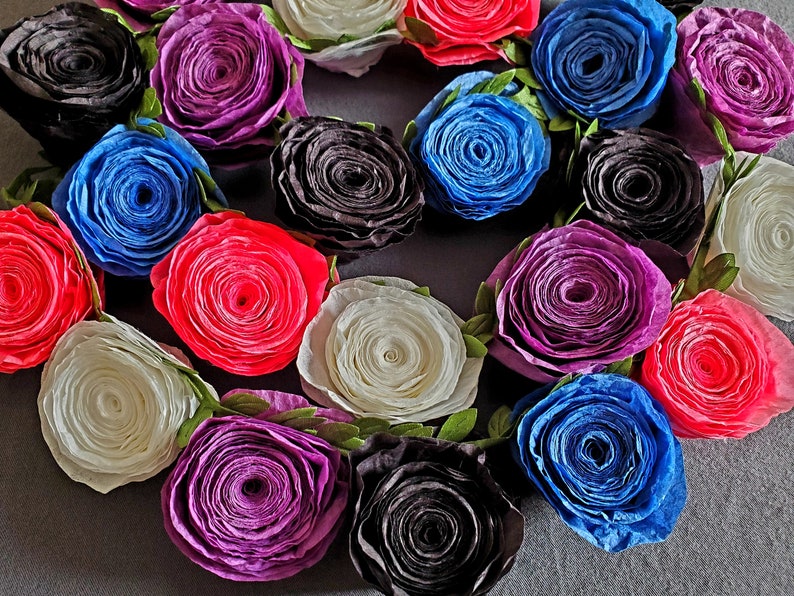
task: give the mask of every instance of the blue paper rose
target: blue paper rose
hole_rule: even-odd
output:
[[[482,220],[519,206],[531,195],[541,175],[548,169],[551,150],[549,139],[538,121],[525,107],[506,96],[516,91],[517,85],[510,83],[500,95],[472,92],[476,85],[494,76],[491,72],[475,72],[458,77],[431,101],[415,119],[417,134],[410,144],[409,152],[424,175],[426,186],[425,198],[427,203],[437,210],[473,220]],[[444,101],[459,88],[453,101],[444,107]]]
[[[69,171],[52,196],[53,208],[72,231],[76,240],[90,261],[109,273],[121,276],[148,276],[153,266],[161,260],[187,232],[201,215],[203,206],[202,183],[196,173],[201,170],[209,180],[209,170],[205,161],[187,141],[169,127],[163,127],[166,138],[118,125],[112,129],[78,162]],[[215,188],[213,198],[225,207],[226,201],[219,189]],[[149,120],[141,120],[138,124],[150,124]]]
[[[641,385],[623,376],[612,374],[583,375],[548,394],[550,385],[529,395],[516,404],[514,415],[521,416],[513,446],[514,457],[530,479],[570,528],[593,544],[610,552],[618,552],[639,544],[662,541],[670,534],[687,498],[681,447],[673,435],[667,418],[662,408]]]
[[[538,94],[549,117],[570,111],[589,120],[598,118],[602,128],[623,128],[639,126],[655,113],[670,69],[675,61],[676,35],[676,20],[673,14],[655,0],[566,0],[552,11],[532,35],[534,43],[531,58],[532,67],[544,90]]]

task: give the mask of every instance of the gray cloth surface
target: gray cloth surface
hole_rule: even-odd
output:
[[[641,594],[737,594],[781,595],[794,593],[794,464],[794,411],[774,419],[768,427],[740,441],[683,440],[689,500],[671,537],[664,543],[637,547],[621,554],[609,554],[594,547],[568,529],[538,494],[530,494],[521,503],[527,519],[524,545],[512,571],[493,589],[492,594],[588,594],[609,596]],[[36,405],[41,367],[0,377],[0,550],[0,594],[374,594],[357,576],[347,556],[345,540],[342,536],[321,563],[289,580],[267,584],[238,584],[221,580],[191,563],[170,543],[162,527],[159,492],[165,473],[145,482],[127,485],[103,496],[71,480],[57,467],[42,438]],[[502,255],[532,230],[531,211],[479,224],[446,224],[427,216],[416,235],[402,244],[341,267],[342,277],[366,274],[398,275],[431,287],[433,294],[467,317],[478,286]],[[359,80],[307,66],[305,78],[306,99],[311,113],[386,124],[397,133],[446,82],[470,68],[437,68],[423,61],[414,49],[390,50],[381,64]],[[110,282],[109,311],[161,341],[183,346],[163,318],[152,309],[147,282]],[[217,175],[233,206],[259,218],[272,219],[272,196],[265,164],[243,171]],[[38,163],[38,144],[4,113],[0,113],[0,184],[6,185],[21,169]],[[478,400],[485,416],[500,403],[513,404],[530,384],[495,363],[487,361]],[[294,366],[266,378],[240,379],[197,362],[203,376],[221,392],[240,386],[300,391]],[[790,0],[732,0],[733,5],[764,11],[794,35],[794,15]],[[1,0],[0,26],[6,27],[20,17],[46,11],[53,0]],[[790,140],[771,154],[794,164],[794,143]]]

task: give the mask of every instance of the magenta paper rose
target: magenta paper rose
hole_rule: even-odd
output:
[[[151,83],[163,105],[160,121],[176,130],[211,161],[217,164],[239,165],[261,157],[274,145],[278,128],[285,118],[307,115],[301,83],[304,63],[302,56],[267,20],[260,4],[232,4],[186,5],[169,17],[158,36],[159,59],[151,74]]]
[[[666,104],[672,135],[680,139],[689,153],[703,166],[722,158],[723,151],[714,134],[707,113],[715,115],[725,128],[728,140],[735,149],[756,153],[767,153],[780,140],[794,131],[794,45],[783,29],[761,13],[737,8],[706,7],[694,11],[679,24],[676,63],[669,77]],[[705,93],[705,108],[690,85],[693,79],[697,80]]]
[[[305,432],[256,418],[231,416],[206,420],[197,428],[164,485],[161,500],[166,531],[176,546],[195,563],[221,577],[238,581],[269,581],[287,578],[315,564],[322,558],[341,527],[349,489],[348,469],[339,451],[323,440]]]
[[[499,280],[503,286],[496,299],[497,328],[488,352],[508,367],[533,380],[547,382],[571,373],[601,372],[608,364],[620,361],[647,348],[657,337],[671,310],[671,286],[660,269],[639,249],[615,234],[588,220],[580,220],[566,226],[538,232],[518,255],[512,251],[499,264],[486,282],[493,289]]]

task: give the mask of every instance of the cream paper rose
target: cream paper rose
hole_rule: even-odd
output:
[[[749,175],[736,183],[726,196],[723,212],[715,230],[710,250],[710,257],[723,253],[733,253],[740,272],[727,293],[752,306],[765,315],[788,321],[794,320],[794,166],[763,155],[758,164]],[[718,176],[711,194],[711,200],[719,196],[723,189],[722,178]],[[737,162],[754,157],[745,153],[737,153]]]
[[[106,315],[102,321],[85,321],[76,324],[59,340],[43,371],[38,403],[43,435],[57,463],[73,480],[84,483],[99,492],[106,493],[121,485],[150,478],[172,463],[178,455],[177,432],[184,421],[191,417],[199,403],[186,368],[183,364],[134,327]],[[206,386],[207,390],[218,399],[213,388]],[[192,382],[202,382],[194,375]]]
[[[343,72],[357,77],[367,72],[371,66],[378,62],[387,48],[400,43],[404,37],[397,31],[395,22],[405,8],[408,0],[306,0],[299,2],[291,0],[273,0],[273,7],[281,18],[291,34],[298,38],[296,46],[301,47],[300,39],[316,47],[319,42],[323,47],[319,51],[303,48],[305,57],[319,66],[333,72]],[[341,43],[331,43],[341,39]]]
[[[391,277],[363,277],[343,281],[332,289],[317,315],[307,327],[298,356],[297,363],[304,390],[309,397],[324,406],[341,409],[358,416],[375,416],[396,423],[425,421],[455,413],[470,406],[476,397],[478,379],[484,359],[466,357],[467,350],[460,327],[464,323],[450,308],[433,298],[416,291],[417,286],[410,281]]]

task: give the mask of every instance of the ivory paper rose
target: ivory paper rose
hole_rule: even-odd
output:
[[[677,305],[657,339],[646,351],[639,380],[664,407],[677,436],[687,438],[741,438],[766,426],[773,417],[794,408],[794,347],[789,339],[754,308],[715,290],[706,290],[693,299]]]
[[[296,46],[304,50],[304,57],[319,66],[333,72],[341,72],[360,77],[379,61],[387,48],[402,42],[403,38],[396,28],[396,21],[405,8],[407,0],[305,0],[301,2],[290,0],[274,0],[273,6],[292,35],[291,39]]]
[[[794,320],[794,166],[769,157],[763,156],[751,173],[734,184],[726,195],[723,211],[714,232],[710,249],[710,257],[722,253],[734,253],[739,272],[727,293],[758,309],[761,313],[788,321]],[[713,198],[723,193],[723,179],[717,175],[712,193]],[[737,161],[747,158],[746,154],[738,153]]]
[[[448,415],[469,407],[475,399],[483,358],[467,358],[467,350],[460,326],[463,322],[450,308],[433,298],[416,291],[417,286],[406,280],[390,277],[369,277],[346,280],[333,287],[318,314],[307,327],[298,355],[298,367],[304,390],[311,399],[325,406],[344,410],[358,416],[375,416],[394,422],[421,422]]]
[[[103,321],[84,321],[73,326],[60,340],[43,370],[38,405],[44,438],[58,464],[73,480],[84,483],[99,492],[106,493],[122,485],[151,478],[173,462],[178,453],[177,432],[199,405],[192,382],[202,382],[197,376],[190,380],[185,371],[185,365],[135,328],[105,314]],[[214,390],[207,385],[205,389],[214,395]]]

